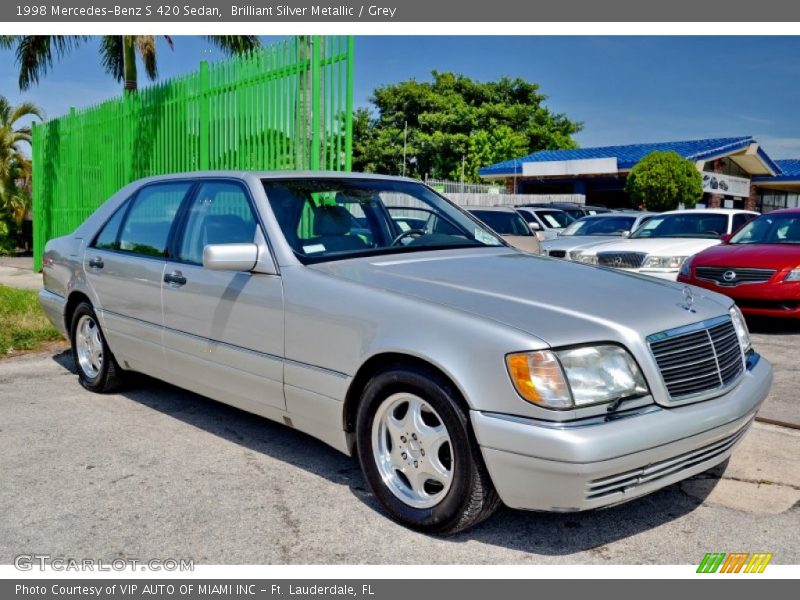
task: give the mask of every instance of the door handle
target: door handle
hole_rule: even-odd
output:
[[[96,257],[89,260],[88,264],[90,268],[101,269],[104,267],[104,262],[101,257]]]
[[[176,270],[171,273],[164,274],[163,281],[176,287],[186,285],[187,281],[186,277],[183,276],[181,272]]]

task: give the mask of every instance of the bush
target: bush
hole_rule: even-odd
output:
[[[643,205],[647,210],[658,211],[676,210],[681,203],[686,208],[691,208],[701,199],[703,194],[701,174],[692,162],[683,158],[674,151],[663,152],[656,151],[649,154],[633,167],[626,181],[625,189],[635,205]]]
[[[0,217],[0,256],[13,254],[16,249],[16,244],[13,238],[9,225]]]

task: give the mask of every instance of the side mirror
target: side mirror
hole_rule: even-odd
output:
[[[210,270],[233,271],[249,271],[253,270],[258,259],[258,246],[254,243],[237,243],[233,244],[212,244],[204,246],[203,255],[203,266]]]
[[[626,230],[621,232],[621,236],[624,238],[626,238],[630,237],[631,233],[631,231],[630,230]]]
[[[733,235],[732,233],[727,233],[720,236],[720,241],[721,239],[722,244],[728,244]]]
[[[539,223],[537,222],[529,222],[528,224],[531,231],[535,233],[536,232],[541,230],[542,229]]]

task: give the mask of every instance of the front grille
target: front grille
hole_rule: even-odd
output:
[[[630,269],[641,268],[647,255],[646,253],[630,252],[601,252],[597,254],[598,265],[617,268]]]
[[[688,328],[682,328],[649,336],[648,341],[666,387],[672,399],[679,399],[728,386],[741,376],[744,370],[742,350],[732,322],[728,317],[722,317]]]
[[[566,254],[566,250],[550,250],[549,252],[549,256],[559,258],[565,258]]]
[[[604,498],[618,494],[623,494],[638,487],[690,469],[696,466],[722,456],[732,448],[744,435],[752,422],[751,420],[735,433],[713,443],[683,454],[646,465],[640,468],[587,482],[586,498],[591,500]]]
[[[775,269],[707,266],[699,266],[695,268],[696,277],[703,280],[712,281],[722,286],[734,286],[742,284],[762,283],[769,281],[776,271]]]

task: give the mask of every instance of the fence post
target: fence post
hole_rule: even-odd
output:
[[[199,109],[199,170],[208,170],[210,167],[210,131],[209,88],[209,73],[208,64],[205,60],[200,62],[198,103]]]
[[[43,154],[41,150],[41,135],[44,129],[33,122],[31,125],[32,159],[32,187],[31,191],[32,201],[33,235],[34,271],[38,272],[42,270],[42,251],[44,243],[47,239],[47,232],[43,230],[43,225],[41,200],[42,181],[40,181],[42,170],[41,158]]]
[[[354,72],[354,38],[352,35],[347,37],[347,55],[346,59],[347,65],[347,73],[345,115],[345,171],[352,171],[353,122],[353,94]]]
[[[320,94],[321,60],[320,61],[321,47],[321,36],[313,36],[311,39],[311,82],[312,86],[311,95],[311,126],[312,132],[311,136],[310,165],[310,170],[319,170],[320,164],[320,111],[321,113]]]

